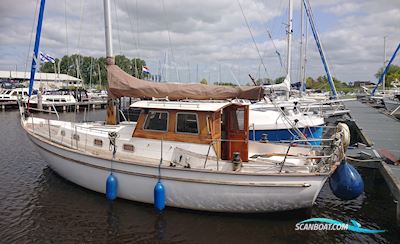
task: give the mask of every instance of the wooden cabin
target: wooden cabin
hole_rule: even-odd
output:
[[[133,137],[182,142],[198,144],[208,144],[212,143],[217,156],[223,160],[233,160],[233,152],[239,152],[242,161],[248,162],[248,134],[249,108],[248,104],[239,104],[223,101],[209,101],[205,102],[199,101],[176,102],[164,101],[139,101],[131,105],[131,107],[142,109],[133,133]]]

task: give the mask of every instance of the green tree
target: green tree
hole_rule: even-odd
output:
[[[200,84],[208,85],[208,81],[204,78],[200,81]]]
[[[115,64],[117,65],[123,70],[127,73],[132,75],[133,74],[132,69],[132,65],[130,59],[129,59],[123,55],[117,55],[115,58]]]
[[[285,79],[285,77],[283,76],[281,77],[279,77],[275,79],[275,84],[279,84],[282,83]]]
[[[133,58],[135,59],[131,59],[131,73],[134,77],[141,78],[142,76],[142,67],[147,65],[145,61],[138,58]]]
[[[307,88],[311,88],[314,87],[314,83],[317,82],[311,77],[307,77],[306,80],[306,86]]]
[[[72,76],[81,78],[85,84],[89,84],[91,80],[92,86],[100,85],[100,80],[103,89],[107,83],[106,66],[106,60],[104,57],[96,58],[89,56],[83,56],[78,54],[74,54],[70,56],[65,55],[61,59],[55,58],[55,64],[48,62],[42,64],[40,68],[41,72],[51,73],[58,72],[58,67],[60,67],[60,73],[67,74]],[[115,60],[116,64],[123,70],[129,74],[138,77],[142,77],[142,67],[146,65],[145,61],[137,58],[133,59],[130,59],[123,55],[116,55]]]
[[[390,87],[392,82],[396,80],[400,80],[400,66],[396,65],[390,65],[390,66],[387,73],[386,72],[385,81],[385,85],[386,87]],[[376,78],[379,79],[383,72],[384,68],[385,67],[381,67],[375,75]]]

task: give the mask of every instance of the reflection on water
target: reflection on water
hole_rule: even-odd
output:
[[[377,172],[368,170],[361,170],[365,182],[366,192],[358,199],[351,201],[340,201],[333,196],[326,184],[322,190],[315,207],[310,210],[303,210],[283,213],[248,215],[207,213],[168,208],[161,214],[155,212],[153,206],[119,199],[114,202],[108,202],[104,195],[84,189],[65,180],[49,169],[19,126],[17,112],[0,112],[0,119],[0,231],[0,238],[3,243],[50,242],[128,242],[151,243],[155,242],[182,243],[268,243],[276,242],[323,243],[359,241],[365,242],[396,243],[400,238],[399,230],[395,226],[395,206],[386,185]],[[355,219],[365,228],[386,229],[387,233],[372,235],[333,231],[294,231],[295,223],[310,217],[324,217],[337,219],[346,222]],[[89,120],[103,119],[104,111],[95,111],[86,115]],[[76,114],[63,114],[64,117],[74,118],[78,121],[83,119],[83,113]]]

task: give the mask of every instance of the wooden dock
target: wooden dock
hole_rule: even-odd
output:
[[[400,158],[400,121],[386,115],[367,105],[357,101],[346,103],[346,107],[351,110],[351,115],[358,125],[363,128],[363,132],[374,141],[374,147],[378,149],[387,149],[393,153],[395,157]],[[400,166],[386,163],[383,159],[383,155],[379,155],[373,148],[368,151],[376,159],[355,161],[348,160],[356,166],[378,169],[385,180],[393,196],[397,203],[396,217],[398,226],[400,226]],[[355,154],[350,149],[348,154]]]

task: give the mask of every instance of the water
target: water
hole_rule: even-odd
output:
[[[153,206],[119,199],[113,203],[107,202],[104,195],[87,190],[64,180],[48,167],[20,127],[18,112],[0,112],[0,239],[2,243],[73,242],[83,243],[90,242],[101,243],[105,242],[150,243],[158,242],[173,243],[332,243],[340,242],[400,243],[400,230],[395,227],[395,205],[384,180],[379,177],[379,172],[368,170],[361,170],[366,186],[366,192],[356,200],[344,202],[335,198],[327,185],[323,188],[315,206],[310,210],[304,210],[272,214],[242,215],[206,213],[168,208],[160,215],[153,210]],[[336,219],[346,222],[353,218],[366,228],[388,230],[384,233],[372,235],[368,234],[359,234],[346,231],[294,231],[295,223],[311,217],[323,217]],[[104,119],[104,111],[96,111],[87,115],[89,119]],[[83,117],[83,113],[77,115],[64,113],[63,117],[79,120]]]

